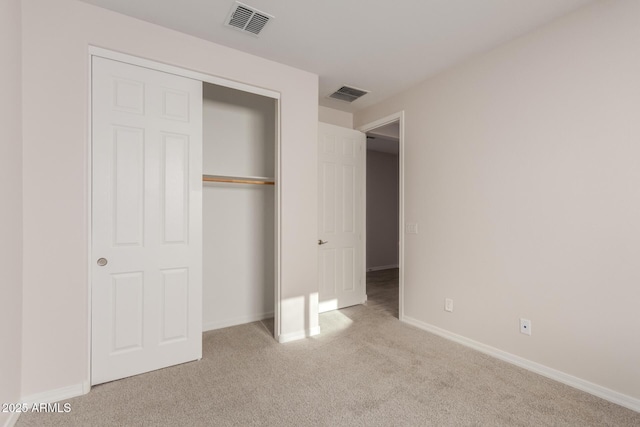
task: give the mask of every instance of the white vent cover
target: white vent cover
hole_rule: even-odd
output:
[[[274,18],[273,16],[258,10],[252,7],[239,2],[235,2],[226,20],[226,25],[244,32],[249,33],[257,37],[270,20]]]
[[[367,94],[369,92],[364,90],[352,87],[347,86],[343,86],[333,93],[329,95],[329,98],[337,99],[343,101],[350,102],[350,103],[354,101]]]

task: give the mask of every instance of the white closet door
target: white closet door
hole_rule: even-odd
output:
[[[366,302],[366,290],[364,280],[364,256],[363,245],[364,223],[364,190],[363,175],[366,135],[361,132],[319,122],[319,203],[319,282],[319,311],[324,312]]]
[[[202,330],[202,82],[102,58],[94,57],[92,76],[92,285],[92,384],[97,384],[201,358]]]

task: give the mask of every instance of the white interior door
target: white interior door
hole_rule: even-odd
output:
[[[366,135],[361,132],[319,122],[319,193],[319,248],[319,311],[323,312],[363,303],[366,299],[366,290],[364,278],[364,261],[363,240],[365,223],[364,218],[364,186],[363,179]]]
[[[101,383],[201,358],[202,332],[202,82],[102,58],[92,57],[92,312],[92,385]]]

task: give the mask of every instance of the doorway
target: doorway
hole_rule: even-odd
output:
[[[402,290],[403,278],[403,202],[403,113],[398,113],[360,128],[367,136],[366,155],[366,238],[364,243],[366,256],[366,283],[367,305],[399,319],[403,316]]]

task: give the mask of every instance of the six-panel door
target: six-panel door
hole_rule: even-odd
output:
[[[365,135],[361,132],[319,122],[319,179],[318,198],[319,215],[318,219],[319,237],[318,267],[319,273],[319,313],[362,303],[366,300],[364,277],[363,235],[364,231],[364,189],[363,178]]]
[[[202,338],[202,180],[202,82],[195,80],[93,56],[92,65],[92,365],[92,384],[97,384],[201,358]]]

